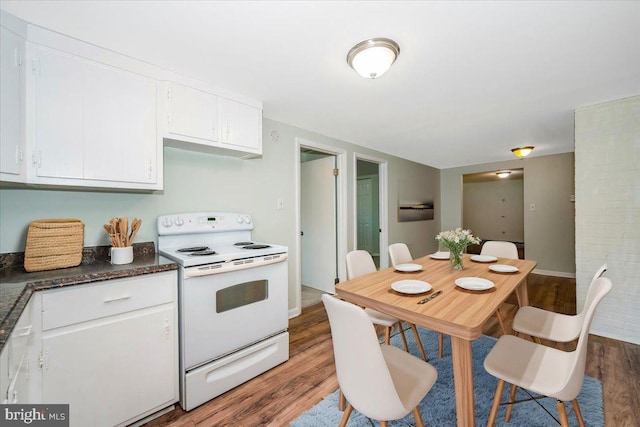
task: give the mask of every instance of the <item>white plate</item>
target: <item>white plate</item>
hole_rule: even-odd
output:
[[[432,286],[428,283],[423,281],[417,280],[401,280],[391,284],[392,289],[398,292],[408,294],[417,294],[427,292],[431,290]]]
[[[489,280],[481,278],[475,277],[462,277],[464,278],[459,278],[455,280],[455,284],[460,287],[469,290],[486,290],[494,287],[495,286],[493,282]]]
[[[448,260],[450,256],[450,252],[447,252],[441,251],[428,255],[431,257],[429,258],[440,260]]]
[[[517,267],[509,265],[498,264],[494,264],[494,265],[489,266],[489,269],[495,272],[504,273],[509,273],[518,272],[519,270]]]
[[[416,272],[422,270],[422,266],[420,264],[406,263],[404,264],[399,264],[395,266],[395,269],[402,272]]]
[[[472,261],[481,262],[493,262],[497,261],[497,257],[493,256],[485,255],[475,255],[471,256],[471,258]]]

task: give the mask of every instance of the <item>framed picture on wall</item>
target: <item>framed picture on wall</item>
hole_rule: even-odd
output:
[[[399,204],[398,213],[398,222],[405,222],[414,221],[433,220],[434,218],[434,204],[432,201],[418,202],[401,201]]]

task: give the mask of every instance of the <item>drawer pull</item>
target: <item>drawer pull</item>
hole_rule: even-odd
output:
[[[108,303],[118,301],[129,299],[130,299],[130,296],[124,296],[120,297],[106,299],[105,298],[104,303]]]
[[[27,326],[19,329],[26,331],[24,332],[19,332],[18,334],[18,330],[16,330],[16,334],[14,336],[15,338],[29,336],[31,332],[32,326],[33,325],[29,325]]]

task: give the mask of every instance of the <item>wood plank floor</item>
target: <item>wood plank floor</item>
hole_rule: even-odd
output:
[[[184,412],[180,407],[145,425],[149,427],[170,426],[174,427],[191,426],[205,427],[212,426],[286,426],[301,413],[315,405],[338,387],[334,365],[329,324],[322,303],[304,309],[299,317],[290,320],[290,360],[283,364],[189,412]],[[609,427],[640,426],[640,346],[591,335],[588,348],[587,374],[602,381],[604,398],[605,423]],[[575,280],[531,274],[528,283],[529,296],[531,305],[569,314],[575,314]],[[504,304],[501,310],[509,328],[516,311],[515,297]],[[493,317],[485,325],[484,334],[498,337],[501,333],[497,319]],[[564,348],[571,349],[571,344]]]

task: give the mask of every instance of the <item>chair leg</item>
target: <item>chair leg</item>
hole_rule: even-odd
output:
[[[388,427],[388,421],[380,421],[380,427]]]
[[[339,427],[345,427],[347,423],[353,409],[352,405],[350,404],[348,404],[347,408],[346,408],[342,418],[339,424]]]
[[[404,345],[405,351],[409,352],[408,344],[406,338],[401,322],[399,322],[397,323],[399,330],[400,334]]]
[[[500,324],[502,331],[504,335],[507,335],[507,332],[503,322],[502,318],[499,307],[496,311],[496,315]]]
[[[424,427],[424,424],[418,406],[416,406],[413,410],[412,412],[416,422],[416,427]]]
[[[390,344],[391,328],[392,327],[386,327],[385,330],[385,338],[384,343],[388,345]]]
[[[417,345],[425,361],[428,362],[427,356],[422,343],[415,324],[411,323],[410,322],[410,326],[415,336]]]
[[[572,400],[572,405],[578,421],[580,427],[585,427],[584,421],[581,412],[577,399],[573,399],[575,400]]]
[[[504,387],[505,381],[500,379],[499,378],[497,386],[496,392],[488,420],[487,427],[493,427],[495,423],[497,412],[500,405],[500,402]]]
[[[505,421],[507,424],[510,420],[512,412],[513,407],[513,403],[515,399],[515,395],[517,390],[517,388],[515,384],[511,384],[509,400],[509,404],[506,411]]]
[[[344,411],[346,406],[346,399],[341,389],[339,391],[338,408],[340,411]]]
[[[563,427],[569,427],[568,417],[567,415],[566,408],[563,401],[559,400],[557,400],[557,407],[561,425]]]
[[[439,358],[442,358],[443,356],[444,335],[443,333],[439,333],[438,340],[439,349],[438,352]]]

